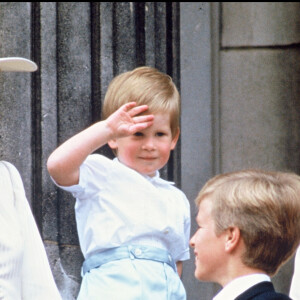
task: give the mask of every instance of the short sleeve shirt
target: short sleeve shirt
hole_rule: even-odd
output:
[[[86,259],[94,253],[127,244],[139,244],[167,249],[175,261],[189,260],[190,216],[190,208],[189,203],[184,193],[169,182],[159,177],[159,172],[153,177],[145,176],[122,164],[117,159],[111,160],[99,154],[93,154],[88,156],[80,168],[79,184],[69,187],[60,187],[65,190],[71,192],[76,199],[75,211],[78,233],[81,249]]]

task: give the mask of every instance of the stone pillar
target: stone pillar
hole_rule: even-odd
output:
[[[101,106],[108,84],[115,75],[145,64],[156,67],[174,77],[175,82],[179,85],[178,29],[179,5],[175,3],[100,2],[96,3],[82,2],[34,2],[12,3],[4,2],[0,4],[0,17],[1,57],[10,56],[19,56],[30,58],[37,63],[39,70],[33,74],[25,73],[0,73],[1,101],[0,153],[2,158],[13,163],[21,173],[28,198],[45,244],[52,270],[63,299],[76,299],[81,281],[80,271],[83,260],[79,245],[74,212],[75,199],[69,194],[57,189],[51,180],[46,168],[46,162],[51,152],[60,144],[73,135],[99,120],[101,115]],[[180,186],[179,149],[175,152],[170,163],[162,171],[163,177],[173,180]],[[108,156],[112,156],[111,150],[104,148],[99,151]]]
[[[299,14],[300,4],[296,2],[252,3],[224,3],[222,5],[222,19],[223,29],[221,37],[220,96],[221,151],[221,158],[222,172],[245,168],[254,167],[267,169],[300,172],[300,159],[299,155],[300,141],[299,137],[300,129],[299,83],[300,79],[300,54],[298,45],[300,41],[299,22]],[[291,259],[281,270],[273,280],[278,291],[288,293],[293,269]]]
[[[8,161],[15,165],[19,171],[23,179],[27,196],[31,200],[32,164],[31,144],[34,140],[34,136],[31,136],[31,83],[32,73],[6,73],[2,72],[0,75],[1,97],[0,106],[0,151],[1,159]],[[30,21],[31,7],[29,2],[24,2],[20,3],[14,2],[0,2],[0,38],[1,44],[0,53],[0,57],[22,57],[31,59],[31,25]]]

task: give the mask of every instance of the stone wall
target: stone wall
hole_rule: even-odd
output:
[[[281,2],[263,3],[222,3],[222,22],[220,62],[220,91],[221,165],[222,171],[229,171],[243,168],[254,167],[275,170],[285,170],[300,173],[300,158],[299,154],[300,144],[300,54],[299,47],[300,39],[299,16],[300,2]],[[281,270],[273,280],[278,290],[288,293],[293,266],[291,260]]]
[[[300,4],[295,2],[280,2],[266,3],[248,2],[244,3],[232,2],[196,3],[181,3],[180,9],[181,53],[181,92],[183,105],[182,118],[182,146],[181,150],[182,178],[182,188],[191,200],[195,198],[199,190],[207,179],[216,173],[225,172],[246,168],[263,168],[271,170],[285,170],[300,173],[299,163],[300,101],[300,53],[299,48],[300,36],[299,25],[300,19],[299,12]],[[217,285],[197,282],[193,277],[194,264],[192,259],[186,265],[184,278],[190,299],[211,299],[219,288]],[[277,290],[288,293],[293,269],[293,260],[290,260],[273,279]],[[195,207],[192,215],[196,214]]]
[[[195,196],[206,180],[217,173],[249,167],[253,167],[300,172],[299,143],[299,44],[300,40],[299,21],[299,2],[250,3],[224,2],[145,2],[98,2],[0,2],[0,57],[19,56],[30,58],[38,64],[39,70],[33,74],[17,73],[0,73],[1,100],[0,105],[0,157],[13,163],[21,173],[28,198],[40,229],[56,281],[64,300],[75,299],[80,285],[80,269],[83,258],[79,248],[74,215],[74,199],[68,194],[55,188],[46,170],[46,162],[49,155],[57,146],[72,135],[100,119],[102,101],[109,82],[116,74],[144,64],[156,67],[172,76],[180,89],[182,98],[181,135],[179,144],[168,165],[162,171],[162,176],[175,181],[186,193],[191,202],[192,234],[195,229],[196,208],[193,203]],[[194,278],[194,258],[191,250],[191,260],[184,264],[183,281],[188,293],[188,300],[211,299],[220,287],[216,284],[199,282]],[[288,292],[292,270],[292,259],[273,280],[279,291]],[[105,146],[100,152],[111,157],[109,149]]]
[[[0,34],[1,40],[0,57],[19,56],[30,58],[38,64],[39,70],[33,74],[0,73],[1,107],[0,148],[1,158],[11,162],[18,168],[23,179],[27,195],[42,235],[57,284],[64,299],[76,299],[81,279],[80,270],[83,259],[79,246],[74,215],[74,200],[71,195],[57,189],[52,182],[46,170],[46,161],[52,151],[61,143],[71,136],[100,119],[102,102],[109,82],[115,75],[142,65],[153,66],[171,75],[179,87],[179,4],[162,2],[158,3],[114,2],[93,3],[89,2],[23,2],[19,3],[1,2],[0,7]],[[162,171],[162,177],[177,181],[180,186],[179,147],[173,154],[169,164]],[[99,151],[111,157],[113,153],[105,146]]]

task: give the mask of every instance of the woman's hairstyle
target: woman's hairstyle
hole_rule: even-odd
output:
[[[148,105],[149,109],[142,114],[163,113],[170,113],[170,118],[172,135],[175,136],[178,131],[180,120],[180,98],[179,93],[171,77],[151,67],[139,67],[133,70],[123,73],[114,78],[109,85],[104,101],[102,111],[102,119],[105,119],[109,116],[125,103],[131,102],[135,102],[139,105]]]
[[[273,275],[277,272],[281,265],[289,259],[300,243],[300,177],[294,173],[274,172],[270,172],[258,170],[246,170],[235,172],[222,174],[213,178],[206,183],[199,193],[196,199],[197,207],[205,199],[211,201],[212,205],[212,218],[214,219],[216,235],[220,234],[230,227],[239,227],[246,249],[242,259],[245,265],[263,270],[269,275]]]

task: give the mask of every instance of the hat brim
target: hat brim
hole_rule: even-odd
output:
[[[11,72],[32,72],[36,71],[38,67],[37,66],[34,62],[28,59],[19,57],[8,57],[6,58],[0,58],[0,71]]]

